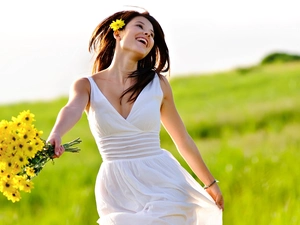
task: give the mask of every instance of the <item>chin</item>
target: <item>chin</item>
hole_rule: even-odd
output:
[[[136,57],[137,61],[144,59],[149,53],[150,52],[134,52],[136,53]]]

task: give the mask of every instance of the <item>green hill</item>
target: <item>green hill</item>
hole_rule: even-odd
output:
[[[300,223],[300,213],[299,209],[300,189],[296,183],[299,174],[298,169],[300,138],[300,62],[292,62],[291,63],[263,65],[247,72],[246,76],[238,70],[200,76],[196,74],[182,77],[176,77],[171,79],[176,104],[189,132],[197,144],[208,166],[218,180],[226,201],[224,216],[224,224],[237,225],[250,224],[295,225]],[[65,142],[80,136],[83,141],[81,145],[82,150],[79,154],[65,154],[53,164],[49,163],[38,177],[34,178],[35,187],[30,194],[22,194],[21,202],[15,203],[8,202],[5,197],[0,195],[0,224],[13,225],[37,224],[41,225],[64,224],[80,225],[87,224],[96,224],[97,216],[94,198],[94,185],[101,159],[88,127],[85,114],[71,132],[64,137]],[[44,139],[48,135],[60,108],[66,103],[67,99],[63,97],[54,101],[14,104],[0,106],[0,119],[9,119],[25,109],[30,109],[36,116],[36,127],[44,132]],[[170,150],[181,163],[192,173],[180,156],[165,131],[162,129],[162,147]]]
[[[262,65],[268,64],[279,63],[284,63],[291,62],[300,61],[300,55],[293,54],[289,53],[281,52],[276,52],[272,53],[263,58],[261,62]]]

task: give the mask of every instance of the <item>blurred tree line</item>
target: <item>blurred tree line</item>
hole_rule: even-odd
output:
[[[245,67],[237,67],[236,70],[238,73],[243,75],[254,71],[254,70],[258,70],[261,65],[276,64],[280,63],[284,63],[300,61],[300,55],[288,53],[286,52],[274,52],[267,55],[256,65],[249,66]]]
[[[281,52],[274,52],[264,57],[261,61],[261,65],[276,63],[283,63],[287,62],[300,61],[300,55],[292,54]]]

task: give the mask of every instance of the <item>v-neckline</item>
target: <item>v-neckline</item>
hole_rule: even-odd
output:
[[[99,92],[105,100],[115,113],[116,114],[121,118],[126,121],[128,121],[128,119],[132,113],[133,110],[141,94],[148,85],[148,83],[144,88],[139,94],[133,104],[127,116],[125,117],[122,116],[118,111],[107,98],[103,93],[93,78],[91,77],[92,80]]]

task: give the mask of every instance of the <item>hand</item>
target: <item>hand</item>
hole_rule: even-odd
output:
[[[215,182],[215,184],[205,190],[211,195],[211,197],[214,199],[217,206],[224,211],[224,200],[221,192],[219,187]]]
[[[54,154],[53,158],[58,158],[63,154],[65,150],[63,146],[61,144],[61,137],[59,135],[55,134],[51,134],[48,139],[47,142],[51,144],[53,147],[54,145],[54,150],[55,156]]]
[[[56,147],[55,148],[55,152],[54,150],[55,154],[53,157],[54,158],[58,158],[63,154],[65,150],[63,146],[62,145],[58,147],[58,151]]]

